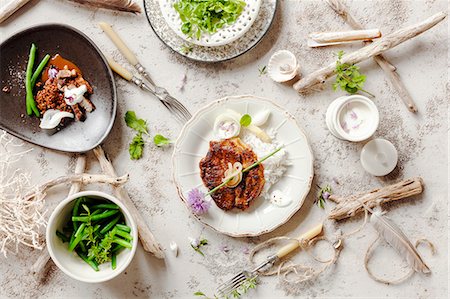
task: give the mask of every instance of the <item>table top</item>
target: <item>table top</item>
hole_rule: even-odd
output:
[[[311,49],[306,46],[307,34],[314,31],[347,30],[348,26],[322,1],[281,1],[276,19],[269,33],[255,49],[232,61],[215,64],[206,64],[189,61],[165,47],[152,31],[144,15],[135,15],[87,8],[68,1],[41,0],[31,2],[1,25],[1,42],[18,31],[41,23],[64,23],[82,30],[106,53],[125,63],[119,52],[96,24],[101,21],[109,22],[136,53],[156,83],[165,87],[193,112],[211,101],[228,95],[251,94],[272,99],[292,113],[309,136],[315,159],[315,184],[332,184],[335,193],[342,195],[368,190],[414,176],[422,176],[425,184],[425,193],[386,206],[389,215],[413,241],[425,237],[436,245],[437,253],[433,256],[425,246],[419,249],[433,273],[428,276],[416,274],[404,283],[392,286],[380,284],[370,279],[364,268],[364,255],[368,246],[376,237],[376,233],[369,224],[360,233],[346,240],[337,264],[313,283],[293,285],[282,283],[275,277],[263,277],[249,298],[314,297],[397,297],[431,298],[444,297],[448,294],[448,241],[447,206],[448,190],[447,157],[448,43],[448,20],[421,35],[387,52],[386,56],[398,67],[398,72],[417,104],[419,111],[416,115],[408,111],[379,67],[371,60],[360,63],[361,71],[367,75],[366,89],[377,95],[374,100],[380,111],[380,127],[374,136],[390,140],[399,152],[398,168],[387,177],[377,178],[365,172],[358,159],[363,143],[352,143],[338,140],[326,129],[325,112],[330,102],[343,94],[331,90],[331,80],[327,82],[324,90],[300,96],[289,86],[273,83],[267,75],[260,75],[258,69],[268,63],[268,59],[276,50],[285,49],[292,51],[298,58],[303,76],[336,59],[333,55],[340,47]],[[151,134],[159,133],[175,139],[181,128],[156,100],[116,76],[119,104],[115,126],[103,145],[119,174],[130,173],[130,179],[126,187],[155,236],[165,248],[166,260],[159,260],[147,254],[139,247],[133,261],[126,271],[111,281],[98,284],[86,284],[71,279],[52,265],[45,282],[36,283],[27,271],[40,253],[23,248],[18,255],[2,259],[0,270],[0,297],[60,298],[64,297],[113,298],[190,298],[199,290],[211,295],[217,285],[246,265],[248,256],[244,252],[262,241],[275,236],[296,236],[323,219],[334,204],[327,203],[325,211],[314,205],[315,189],[311,191],[300,211],[287,223],[269,234],[258,237],[237,239],[225,236],[205,227],[190,215],[178,197],[172,180],[170,164],[172,149],[146,145],[143,158],[134,162],[129,159],[128,149],[133,133],[126,127],[123,116],[127,110],[137,111],[138,116],[147,119]],[[380,28],[383,33],[390,32],[405,25],[419,22],[439,11],[448,11],[448,1],[385,1],[346,1],[352,12],[369,28]],[[23,166],[32,171],[34,184],[49,178],[73,172],[75,156],[25,144],[33,150],[23,159]],[[376,273],[392,277],[407,271],[402,261],[391,248],[382,245],[370,265]],[[336,223],[326,222],[326,231],[332,233],[338,229],[347,232],[362,224],[362,218]],[[67,195],[67,189],[59,186],[48,193],[47,203],[50,211],[55,204]],[[204,257],[191,249],[188,238],[201,236],[210,241],[204,248]],[[99,173],[99,167],[92,153],[87,153],[89,172]],[[176,241],[181,251],[176,258],[169,249],[170,241]],[[348,52],[361,47],[356,45],[341,47]],[[102,186],[88,186],[83,189],[109,190]]]

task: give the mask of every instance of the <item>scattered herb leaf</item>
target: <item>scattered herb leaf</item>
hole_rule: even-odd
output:
[[[260,67],[258,68],[259,74],[260,77],[266,74],[267,74],[267,67],[265,66]]]
[[[129,127],[140,133],[149,135],[148,134],[147,125],[146,121],[142,119],[138,119],[134,111],[127,111],[125,115],[125,121],[128,127]]]
[[[182,33],[192,38],[199,40],[202,34],[205,33],[213,34],[225,25],[235,23],[246,5],[245,1],[239,0],[178,0],[172,5],[178,13],[182,22],[181,29]]]
[[[328,200],[329,196],[332,194],[332,190],[330,185],[327,185],[323,187],[319,186],[317,186],[319,189],[315,202],[320,208],[324,209],[324,205],[326,200]]]
[[[131,143],[129,145],[129,151],[130,157],[132,160],[136,160],[142,157],[144,144],[144,141],[142,137],[142,133],[138,132],[136,135],[133,139]]]
[[[166,145],[173,143],[171,140],[163,136],[163,135],[158,134],[154,136],[153,140],[155,145],[160,147]]]
[[[332,86],[335,91],[339,88],[351,94],[355,94],[356,92],[361,91],[366,93],[373,97],[373,94],[363,89],[364,83],[367,77],[359,72],[359,67],[353,64],[342,63],[341,60],[345,52],[341,50],[337,54],[338,58],[336,62],[336,66],[335,70],[336,74],[336,81]]]
[[[251,124],[252,120],[251,116],[249,114],[245,114],[241,117],[240,122],[240,124],[245,127],[247,127]]]

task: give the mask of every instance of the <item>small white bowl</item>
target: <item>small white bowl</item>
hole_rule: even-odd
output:
[[[138,241],[138,235],[137,226],[129,211],[119,200],[112,196],[102,192],[96,191],[84,191],[72,195],[60,202],[51,215],[46,230],[46,238],[47,248],[52,259],[57,266],[67,275],[77,280],[90,283],[104,282],[113,278],[120,274],[131,262],[135,254]],[[74,252],[69,252],[67,243],[63,243],[56,235],[56,229],[61,231],[71,217],[71,211],[76,199],[83,196],[102,199],[118,205],[124,216],[126,225],[131,228],[132,241],[132,248],[122,250],[117,256],[117,266],[114,271],[111,267],[111,262],[99,265],[99,271],[95,271]]]
[[[364,141],[373,135],[377,129],[379,124],[379,113],[375,104],[367,97],[360,95],[352,95],[345,97],[341,97],[332,102],[327,110],[326,119],[327,126],[333,134],[338,138],[354,142]],[[359,124],[353,128],[353,131],[347,130],[344,129],[342,122],[346,123],[345,118],[349,113],[354,114]],[[361,115],[363,116],[361,120]]]

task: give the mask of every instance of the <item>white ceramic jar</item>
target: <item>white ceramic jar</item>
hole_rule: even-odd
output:
[[[326,113],[326,123],[328,128],[334,136],[340,139],[355,142],[364,141],[373,135],[377,129],[379,124],[379,113],[375,104],[367,97],[360,95],[353,95],[340,97],[333,101],[329,106]]]

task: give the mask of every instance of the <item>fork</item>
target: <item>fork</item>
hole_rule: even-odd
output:
[[[299,247],[302,242],[311,240],[322,232],[323,228],[323,224],[321,223],[316,226],[310,230],[300,236],[288,244],[287,244],[278,250],[277,253],[270,256],[262,263],[251,271],[244,270],[237,274],[233,277],[221,285],[216,289],[215,294],[218,298],[227,298],[241,287],[244,283],[250,279],[255,279],[258,277],[262,270],[266,270],[273,266],[276,262],[293,251]]]
[[[171,96],[168,93],[164,88],[156,86],[150,82],[145,83],[142,79],[135,76],[133,74],[110,57],[106,56],[107,61],[112,70],[118,74],[126,80],[135,84],[141,88],[151,93],[159,99],[160,101],[182,124],[188,121],[191,117],[191,115],[187,109]]]
[[[158,98],[172,114],[174,114],[181,123],[188,121],[192,116],[191,114],[185,106],[175,98],[168,93],[166,89],[155,85],[147,72],[135,55],[112,28],[109,24],[100,21],[99,25],[101,28],[108,36],[131,65],[133,65],[146,82],[141,79],[134,76],[124,68],[110,58],[109,57],[108,62],[113,69],[115,71],[124,78],[134,83],[140,87],[150,92]],[[115,62],[115,68],[111,66],[111,62]]]

